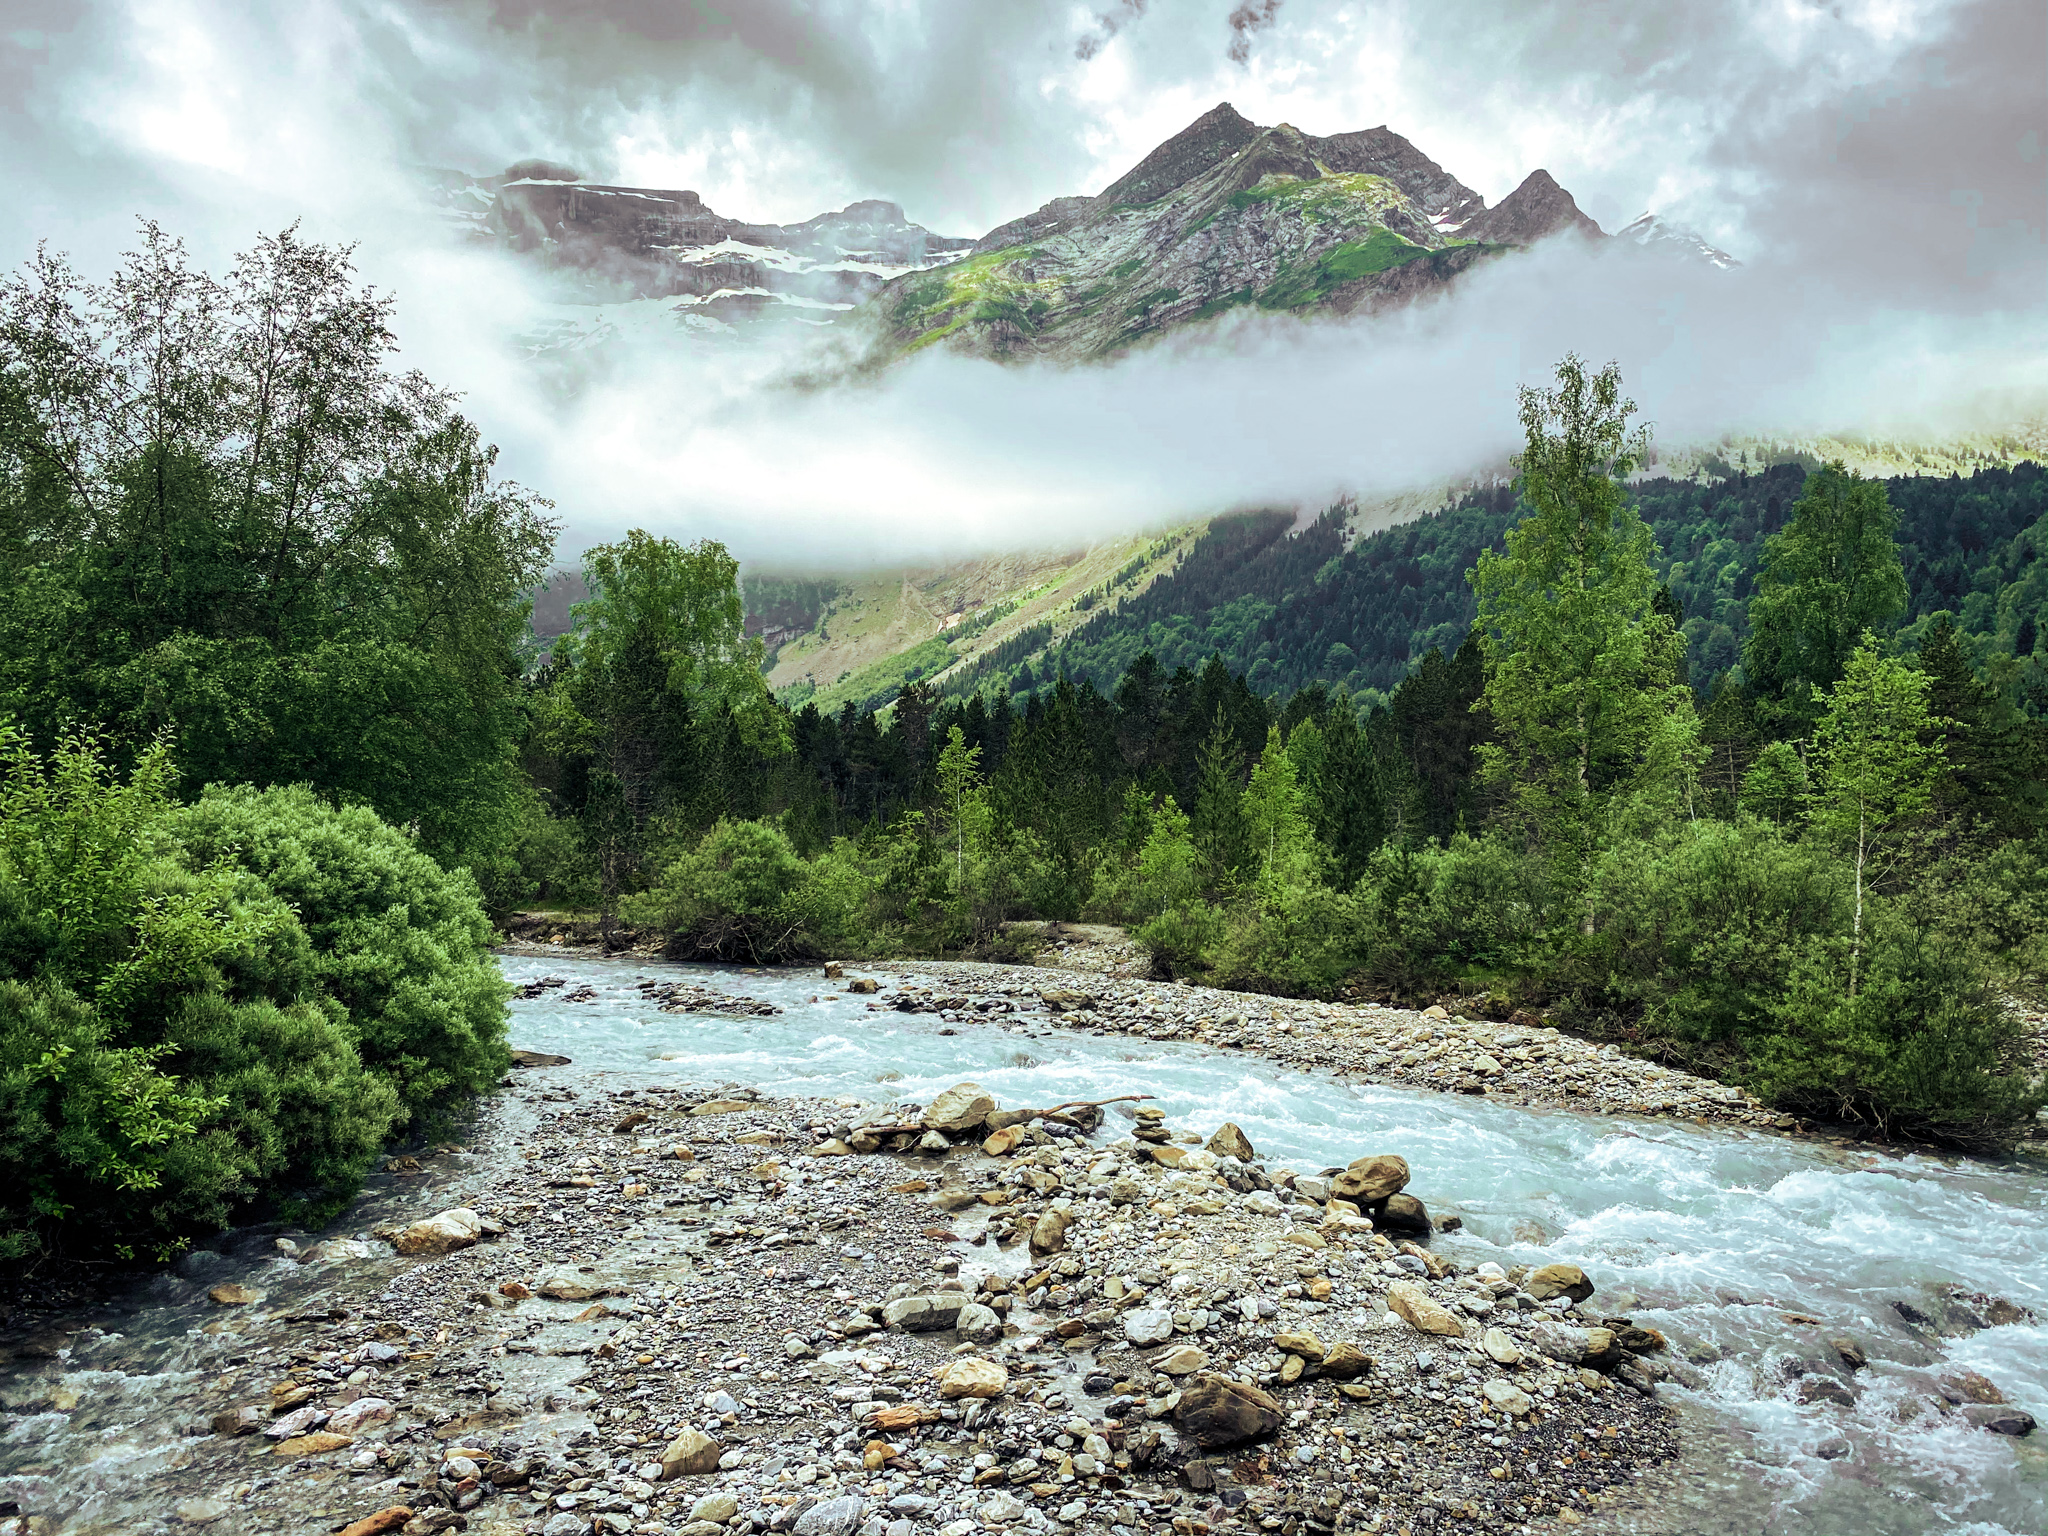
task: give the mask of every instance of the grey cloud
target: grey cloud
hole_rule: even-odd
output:
[[[1075,44],[1074,57],[1083,62],[1093,59],[1128,23],[1142,17],[1146,10],[1147,0],[1119,0],[1110,8],[1097,15],[1095,29],[1082,35]]]
[[[1226,54],[1232,62],[1242,66],[1249,62],[1253,36],[1272,25],[1277,18],[1283,0],[1244,0],[1233,8],[1227,20],[1232,34]]]

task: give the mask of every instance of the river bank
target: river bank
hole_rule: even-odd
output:
[[[1231,993],[1169,998],[1088,981],[1089,1005],[1040,998],[1047,972],[936,966],[773,974],[553,954],[511,955],[515,1042],[571,1063],[515,1073],[455,1149],[398,1161],[328,1233],[244,1229],[92,1315],[59,1311],[17,1330],[0,1405],[0,1494],[36,1532],[334,1531],[384,1512],[391,1529],[513,1531],[923,1536],[1102,1530],[1144,1536],[1321,1529],[1335,1488],[1346,1528],[1763,1533],[1787,1528],[1912,1533],[1971,1519],[1986,1533],[2040,1528],[2036,1442],[1994,1433],[1975,1376],[2022,1416],[2048,1405],[2048,1352],[2035,1319],[2048,1243],[2038,1177],[1831,1149],[1723,1118],[1580,1113],[1499,1093],[1424,1093],[1321,1067],[1395,1036]],[[838,1154],[971,1077],[1004,1107],[1153,1094],[1165,1140],[1112,1104],[1100,1129],[987,1154],[966,1134],[929,1154]],[[1384,1254],[1316,1184],[1325,1168],[1377,1151],[1404,1156],[1439,1231],[1418,1253]],[[1205,1374],[1250,1380],[1283,1410],[1276,1433],[1213,1454],[1183,1443],[1175,1392]],[[1544,1350],[1538,1326],[1606,1328],[1610,1319],[1671,1341],[1636,1355],[1652,1393]],[[446,1255],[401,1255],[378,1235],[457,1207],[477,1213],[482,1241]],[[1225,1120],[1242,1127],[1273,1190],[1236,1188],[1200,1161]],[[1007,1377],[992,1410],[944,1394],[931,1372],[970,1357]],[[1577,1263],[1597,1290],[1560,1320],[1527,1283],[1547,1263]],[[686,1422],[718,1443],[718,1472],[649,1476]],[[904,1292],[987,1309],[921,1334],[886,1309]],[[1458,1336],[1424,1334],[1387,1305],[1396,1284],[1416,1284],[1458,1324]],[[1034,1255],[1031,1237],[1066,1203],[1063,1247]],[[1301,1051],[1279,1067],[1229,1037]],[[250,1434],[221,1434],[215,1416],[249,1409]],[[1490,1327],[1522,1358],[1509,1366],[1486,1349]],[[1197,1155],[1187,1172],[1158,1166],[1161,1148]],[[1183,1375],[1165,1367],[1182,1348],[1208,1357]],[[1260,1005],[1232,1024],[1200,1004]],[[1345,1345],[1374,1362],[1347,1380]],[[1154,1013],[1191,1026],[1170,1039]]]

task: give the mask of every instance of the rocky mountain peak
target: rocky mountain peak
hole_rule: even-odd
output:
[[[1570,193],[1557,183],[1547,170],[1537,169],[1495,207],[1470,217],[1458,232],[1464,238],[1506,245],[1527,246],[1569,229],[1596,240],[1604,236],[1597,223],[1579,209]]]
[[[1150,203],[1182,186],[1259,137],[1263,130],[1238,113],[1230,103],[1224,101],[1156,148],[1135,167],[1099,194],[1097,201],[1104,205]]]

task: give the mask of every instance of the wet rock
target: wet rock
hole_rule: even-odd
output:
[[[944,1091],[935,1098],[922,1117],[922,1122],[928,1129],[953,1134],[964,1134],[979,1128],[996,1106],[995,1097],[975,1083],[964,1082]]]
[[[1404,1159],[1398,1156],[1378,1155],[1354,1160],[1332,1183],[1331,1192],[1336,1198],[1367,1204],[1386,1200],[1405,1188],[1410,1178],[1410,1170]]]
[[[1981,1374],[1965,1370],[1949,1374],[1939,1381],[1938,1388],[1949,1402],[1997,1405],[2005,1404],[2007,1400],[2001,1390]]]
[[[1247,1136],[1235,1123],[1225,1122],[1207,1141],[1206,1150],[1219,1157],[1233,1157],[1247,1163],[1251,1162],[1256,1154]]]
[[[1543,1355],[1565,1364],[1587,1364],[1599,1368],[1596,1363],[1616,1353],[1612,1331],[1603,1327],[1581,1327],[1549,1321],[1536,1323],[1530,1330],[1531,1343]]]
[[[414,1517],[413,1508],[405,1506],[390,1506],[343,1528],[338,1536],[379,1536],[402,1527]]]
[[[1852,1453],[1853,1447],[1850,1441],[1840,1436],[1834,1436],[1822,1441],[1815,1449],[1814,1453],[1817,1458],[1824,1460],[1834,1460],[1846,1458]]]
[[[1390,1310],[1421,1332],[1444,1337],[1463,1337],[1464,1325],[1447,1309],[1433,1299],[1418,1285],[1412,1282],[1397,1281],[1388,1287],[1387,1304]]]
[[[1426,1207],[1418,1198],[1404,1193],[1397,1193],[1388,1197],[1384,1206],[1374,1219],[1375,1226],[1387,1231],[1426,1235],[1431,1231],[1431,1223]]]
[[[1798,1391],[1798,1400],[1804,1404],[1827,1403],[1845,1407],[1854,1407],[1854,1396],[1846,1386],[1832,1377],[1823,1375],[1807,1375],[1800,1380]]]
[[[253,1433],[263,1428],[270,1416],[266,1409],[257,1405],[242,1405],[215,1413],[210,1420],[214,1434],[226,1437],[234,1437]]]
[[[333,1432],[352,1435],[371,1425],[391,1419],[395,1413],[395,1407],[390,1401],[373,1396],[359,1398],[336,1409],[328,1420],[326,1427]]]
[[[1523,1290],[1540,1302],[1564,1295],[1575,1303],[1587,1300],[1596,1288],[1580,1267],[1567,1263],[1557,1263],[1543,1266],[1531,1272],[1523,1282]]]
[[[871,995],[879,992],[879,985],[877,981],[871,978],[862,977],[853,979],[847,983],[847,991],[852,994]]]
[[[1849,1336],[1842,1336],[1828,1340],[1830,1344],[1844,1363],[1852,1370],[1861,1369],[1867,1364],[1867,1356],[1859,1341]]]
[[[685,1428],[674,1437],[659,1459],[661,1480],[667,1481],[683,1476],[708,1474],[716,1471],[724,1450],[719,1442],[693,1428]]]
[[[1622,1348],[1637,1354],[1650,1354],[1665,1351],[1668,1342],[1664,1335],[1656,1329],[1625,1324],[1614,1329],[1616,1342]]]
[[[2025,1437],[2031,1434],[2036,1426],[2034,1416],[2022,1410],[2004,1405],[1969,1404],[1963,1410],[1966,1420],[1974,1426],[1991,1432],[2016,1437]]]
[[[229,1512],[229,1505],[223,1500],[203,1497],[183,1500],[175,1506],[173,1513],[180,1524],[197,1527],[210,1524],[224,1517]]]
[[[1023,1125],[1014,1123],[997,1130],[982,1143],[982,1151],[988,1156],[1003,1156],[1009,1154],[1028,1139],[1028,1133]]]
[[[465,1207],[457,1207],[411,1224],[400,1231],[392,1243],[398,1253],[411,1256],[445,1254],[475,1245],[482,1233],[482,1221],[476,1212]]]
[[[208,1299],[217,1305],[228,1306],[247,1305],[262,1302],[265,1298],[264,1293],[243,1285],[232,1283],[224,1283],[212,1287],[207,1293]]]
[[[523,1049],[514,1049],[511,1053],[512,1065],[523,1068],[541,1068],[571,1065],[571,1059],[565,1056]]]
[[[1180,1431],[1205,1450],[1231,1446],[1276,1433],[1284,1418],[1277,1400],[1252,1384],[1205,1375],[1184,1387],[1173,1418]]]
[[[945,1399],[991,1399],[1002,1395],[1008,1388],[1008,1372],[1000,1364],[977,1357],[967,1357],[954,1361],[945,1368],[939,1379],[940,1396]]]

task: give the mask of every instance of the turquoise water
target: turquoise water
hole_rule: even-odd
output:
[[[555,974],[596,990],[593,1002],[567,1003],[558,991],[513,1003],[514,1044],[570,1055],[581,1068],[703,1085],[743,1082],[770,1094],[917,1101],[970,1076],[1011,1106],[1151,1093],[1174,1127],[1206,1132],[1235,1120],[1266,1159],[1306,1171],[1385,1151],[1408,1159],[1415,1191],[1439,1217],[1456,1212],[1466,1227],[1436,1245],[1461,1261],[1579,1262],[1601,1288],[1593,1306],[1658,1328],[1701,1364],[1665,1396],[1697,1422],[1723,1430],[1695,1504],[1671,1510],[1661,1530],[2038,1536],[2048,1530],[2048,1429],[2020,1442],[1921,1409],[1939,1376],[1970,1368],[1993,1380],[2011,1401],[2048,1422],[2048,1329],[2018,1323],[1949,1338],[1907,1327],[1892,1303],[1939,1315],[1942,1286],[2004,1298],[2048,1320],[2048,1177],[2039,1165],[1872,1154],[1726,1128],[1520,1109],[1479,1098],[1359,1085],[1206,1048],[1059,1029],[1041,1015],[968,1023],[869,1009],[865,998],[832,995],[818,972],[774,973],[518,955],[502,961],[515,983]],[[1830,1337],[1855,1335],[1869,1354],[1854,1409],[1797,1403],[1787,1359],[1831,1360]],[[661,1013],[633,984],[655,976],[746,994],[784,1007],[771,1019]]]

